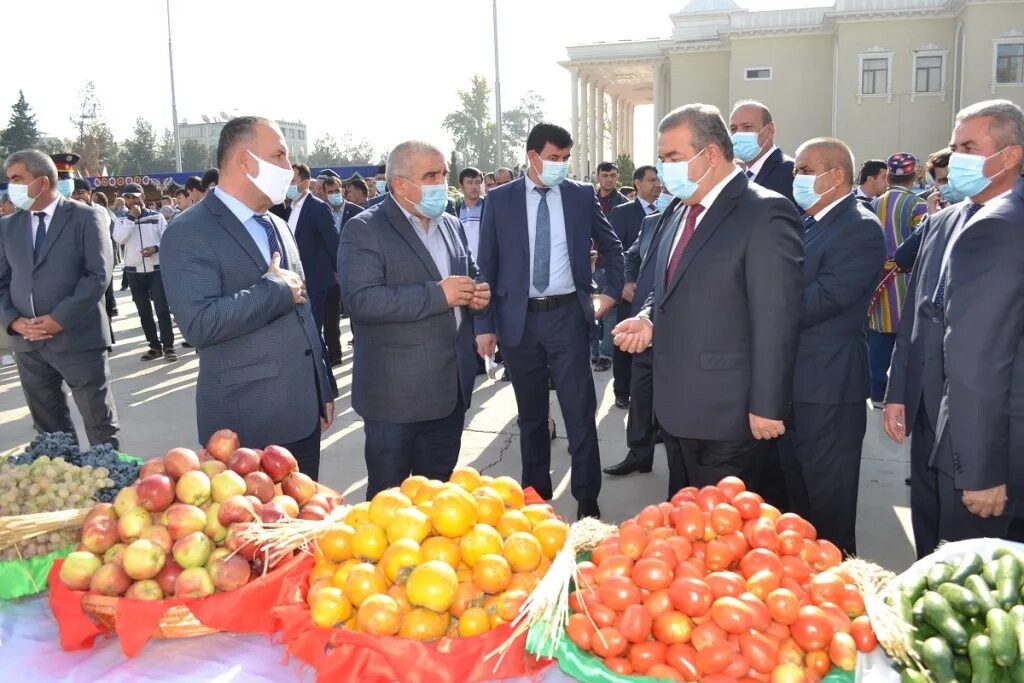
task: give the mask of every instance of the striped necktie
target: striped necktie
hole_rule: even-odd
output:
[[[265,214],[254,214],[253,219],[264,228],[267,238],[271,259],[274,253],[280,254],[280,267],[284,269],[288,269],[288,262],[287,257],[280,244],[276,230],[271,219]]]

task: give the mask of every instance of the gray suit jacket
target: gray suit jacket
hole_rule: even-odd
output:
[[[457,331],[454,310],[449,308],[439,282],[442,278],[429,252],[393,198],[388,198],[349,220],[340,238],[338,271],[342,298],[356,337],[353,376],[352,401],[355,412],[366,419],[397,423],[410,423],[445,418],[454,410],[460,390],[465,407],[469,406],[476,368],[473,346],[473,321],[467,308],[462,309],[462,323]],[[470,277],[477,278],[477,268],[469,252],[461,222],[452,215],[442,214],[440,225],[453,256],[466,257]]]
[[[7,330],[16,318],[50,315],[65,329],[51,340],[43,342],[30,342],[11,331],[11,346],[15,352],[26,352],[45,348],[59,352],[105,349],[111,345],[110,325],[104,308],[104,295],[111,278],[113,263],[109,226],[102,222],[94,208],[60,197],[46,234],[39,263],[34,264],[31,212],[20,211],[0,221],[0,326]]]
[[[243,445],[260,448],[270,444],[288,444],[309,437],[317,427],[324,403],[333,401],[332,384],[322,355],[323,343],[314,323],[308,302],[296,307],[290,289],[281,278],[266,273],[268,264],[244,226],[212,192],[199,203],[177,217],[164,234],[160,248],[161,270],[168,303],[185,338],[195,346],[201,358],[196,400],[199,441],[203,443],[219,428],[236,430]],[[287,224],[272,215],[290,269],[303,276],[299,253]]]

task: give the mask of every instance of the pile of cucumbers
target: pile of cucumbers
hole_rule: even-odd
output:
[[[887,600],[905,621],[915,627],[912,646],[924,664],[928,675],[910,667],[901,672],[902,683],[1024,683],[1024,599],[1021,594],[1024,583],[1024,556],[1009,548],[999,548],[987,562],[976,552],[967,553],[955,561],[935,563],[925,574],[919,575],[888,594]]]

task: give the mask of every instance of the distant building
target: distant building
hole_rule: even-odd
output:
[[[184,122],[179,124],[179,135],[182,143],[188,139],[194,140],[203,146],[212,149],[211,158],[216,156],[215,151],[221,131],[227,121],[223,120],[204,121],[203,123],[190,123]],[[284,133],[289,152],[289,158],[294,161],[304,161],[307,157],[307,131],[305,123],[277,120],[276,122]]]
[[[561,64],[572,73],[572,129],[581,176],[590,174],[599,162],[632,151],[634,106],[653,103],[656,122],[670,110],[685,103],[702,102],[718,106],[727,118],[733,102],[743,99],[760,99],[771,109],[778,126],[777,144],[791,154],[803,140],[825,134],[847,140],[859,159],[882,158],[896,151],[909,151],[921,157],[948,145],[954,113],[964,106],[984,99],[1005,98],[1024,106],[1024,0],[836,0],[834,6],[753,12],[739,7],[731,0],[692,0],[670,18],[674,29],[670,38],[569,46],[569,60]],[[610,136],[606,135],[600,120],[610,121]]]

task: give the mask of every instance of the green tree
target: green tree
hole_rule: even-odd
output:
[[[374,156],[374,151],[372,146],[366,138],[361,138],[358,142],[354,142],[350,134],[346,133],[342,138],[341,145],[341,161],[340,165],[370,165]]]
[[[614,162],[619,169],[620,185],[631,185],[634,172],[635,172],[635,164],[631,156],[625,153],[620,153]]]
[[[324,134],[314,140],[313,148],[309,156],[309,164],[314,167],[322,167],[339,165],[338,161],[341,157],[341,152],[335,139],[329,134]]]
[[[157,145],[154,160],[146,172],[151,172],[170,173],[176,171],[176,146],[173,134],[169,129],[165,128]]]
[[[36,123],[36,118],[25,98],[23,91],[19,90],[19,97],[17,101],[12,107],[12,113],[7,126],[0,134],[0,145],[6,155],[16,151],[36,147],[39,141],[39,134]]]
[[[79,94],[80,100],[76,114],[69,119],[75,128],[75,138],[70,140],[71,151],[80,155],[79,171],[84,175],[95,175],[101,173],[105,166],[111,174],[118,172],[118,148],[112,132],[103,119],[102,107],[96,94],[94,82],[87,80]]]
[[[200,175],[207,169],[213,166],[212,155],[211,149],[194,139],[189,138],[183,141],[182,146],[182,168],[183,172],[193,173]]]
[[[156,142],[156,137],[151,124],[142,117],[138,117],[135,122],[132,137],[124,141],[121,146],[121,169],[123,173],[132,174],[141,174],[153,171],[157,161]]]
[[[493,168],[495,164],[494,141],[494,122],[490,112],[491,89],[486,79],[481,76],[473,76],[469,90],[457,91],[462,105],[460,110],[448,114],[441,125],[451,136],[457,156],[463,166],[474,166],[480,168]]]
[[[502,152],[503,160],[499,165],[514,167],[520,163],[525,157],[525,142],[530,130],[538,123],[544,120],[544,114],[542,108],[544,101],[543,97],[532,90],[528,90],[515,108],[503,112],[503,145]]]

